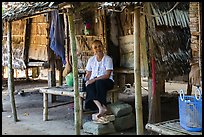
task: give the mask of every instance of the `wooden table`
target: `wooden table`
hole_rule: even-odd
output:
[[[59,86],[47,88],[40,88],[39,92],[43,93],[43,120],[46,121],[48,120],[48,94],[50,94],[64,96],[74,97],[74,91],[73,87],[69,87],[65,85],[61,86]],[[86,94],[85,92],[79,92],[79,102],[80,108],[79,106],[80,112],[79,111],[80,115],[80,120],[82,126],[82,119],[83,103],[83,99],[85,98]]]
[[[147,123],[145,127],[148,131],[149,130],[156,132],[160,134],[167,135],[202,135],[202,132],[191,132],[184,129],[180,126],[180,122],[179,119],[175,119],[175,120],[166,121],[158,123],[154,123],[154,124]]]

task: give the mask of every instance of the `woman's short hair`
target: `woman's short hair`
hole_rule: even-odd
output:
[[[103,45],[101,41],[99,40],[94,40],[92,43],[92,45],[97,43]]]

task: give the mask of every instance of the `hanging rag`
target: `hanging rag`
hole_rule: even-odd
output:
[[[63,25],[60,20],[59,14],[58,10],[55,10],[51,12],[51,17],[52,21],[51,21],[50,38],[50,47],[54,52],[56,55],[61,57],[62,61],[62,63],[65,65],[66,64],[65,55],[64,40],[65,36],[64,32]]]

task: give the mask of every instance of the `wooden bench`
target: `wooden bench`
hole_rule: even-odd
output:
[[[43,121],[47,121],[48,119],[48,94],[64,96],[74,97],[74,92],[72,91],[74,91],[73,87],[69,87],[65,85],[61,86],[60,86],[45,88],[40,88],[39,92],[43,93]],[[113,103],[116,102],[118,99],[118,95],[120,91],[120,88],[116,86],[114,86],[114,88],[108,91],[107,94],[107,102],[111,101],[109,102]],[[79,101],[79,105],[81,106],[79,106],[81,126],[82,128],[82,121],[83,105],[83,100],[84,100],[86,96],[86,92],[79,92],[79,97],[80,95]]]
[[[202,135],[202,131],[198,132],[194,132],[188,131],[184,129],[180,126],[180,122],[179,119],[175,119],[173,120],[165,121],[157,123],[150,124],[152,123],[147,123],[145,126],[146,129],[157,133],[161,135]]]

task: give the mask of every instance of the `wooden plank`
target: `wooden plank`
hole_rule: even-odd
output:
[[[132,74],[134,73],[134,70],[133,69],[123,68],[116,68],[114,71],[114,73],[119,73]]]
[[[169,135],[200,135],[203,133],[201,132],[191,132],[184,129],[180,126],[180,124],[179,119],[175,119],[175,120],[164,121],[159,123],[149,124],[151,123],[146,124],[145,128],[152,131],[156,132],[160,134]]]
[[[167,123],[165,124],[166,128],[169,128],[178,132],[181,132],[186,134],[195,135],[199,135],[199,132],[190,132],[184,129],[180,126],[180,122],[179,121],[177,122]]]
[[[27,66],[31,67],[35,66],[40,67],[44,66],[45,62],[28,62]]]
[[[57,87],[51,87],[49,88],[40,88],[40,92],[43,93],[52,94],[56,95],[67,96],[74,97],[74,92],[75,94],[73,87],[69,88]],[[84,98],[86,94],[86,92],[79,92],[80,97]]]
[[[159,127],[153,124],[147,123],[145,127],[148,131],[149,130],[156,132],[160,134],[167,135],[178,135],[178,132],[176,132],[166,129],[163,127]],[[181,134],[184,135],[186,134]]]

